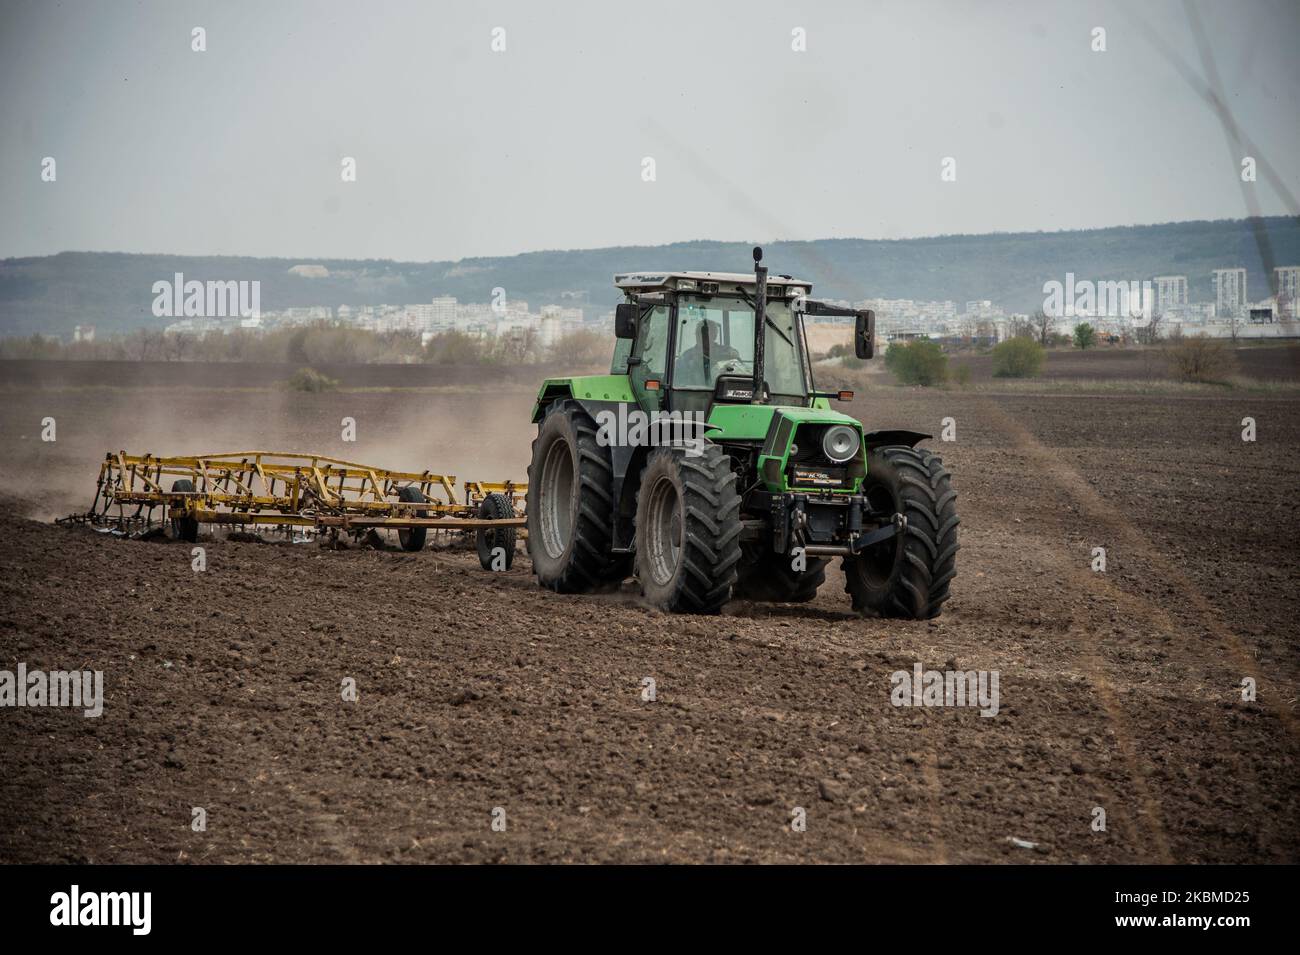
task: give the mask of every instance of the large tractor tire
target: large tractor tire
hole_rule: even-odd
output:
[[[198,520],[191,516],[171,517],[172,536],[176,539],[192,543],[197,542],[198,536]],[[193,483],[188,479],[179,479],[174,481],[171,488],[172,492],[191,492],[195,489]]]
[[[847,589],[856,610],[872,610],[884,618],[927,619],[938,617],[949,594],[949,586],[956,573],[955,558],[958,548],[958,519],[955,502],[956,496],[941,458],[928,450],[903,446],[887,446],[874,449],[869,455],[864,491],[874,509],[900,513],[906,517],[906,532],[843,561]]]
[[[560,593],[584,593],[594,591],[621,577],[623,558],[612,553],[614,520],[613,473],[608,449],[598,444],[596,424],[576,401],[566,400],[552,405],[542,422],[532,448],[532,459],[528,470],[527,547],[539,585]]]
[[[424,548],[427,537],[428,527],[415,527],[413,528],[398,528],[398,535],[399,543],[403,551],[418,552]],[[415,485],[408,485],[399,489],[398,500],[404,502],[427,502],[428,498]],[[413,516],[422,518],[428,516],[428,511],[414,511]]]
[[[684,448],[664,447],[651,452],[641,478],[636,513],[636,551],[637,573],[643,594],[652,605],[671,612],[716,614],[732,595],[741,554],[740,498],[728,455],[711,443],[700,456],[690,456]]]
[[[766,548],[761,554],[747,555],[739,567],[739,577],[734,593],[735,598],[754,601],[800,603],[811,601],[825,580],[828,558],[806,557],[806,569],[801,572],[793,569],[791,556],[778,554]]]
[[[517,534],[514,526],[497,527],[479,529],[476,534],[476,547],[481,566],[484,570],[511,569],[515,555]],[[494,492],[485,496],[479,507],[478,514],[480,519],[496,520],[515,518],[515,512],[510,500],[506,495]],[[499,568],[492,566],[498,547],[504,554],[503,566]]]

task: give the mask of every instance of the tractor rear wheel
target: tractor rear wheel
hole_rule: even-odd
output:
[[[425,545],[427,536],[427,527],[416,527],[412,528],[398,528],[398,534],[399,544],[404,551],[415,552],[422,550]],[[415,485],[408,485],[399,489],[398,500],[404,502],[427,502],[428,498]],[[404,516],[427,517],[428,511],[416,511],[412,514],[410,510],[404,510]]]
[[[180,518],[175,517],[171,518],[172,536],[177,539],[192,543],[196,542],[198,537],[198,522],[196,518],[188,515]],[[194,484],[188,479],[179,479],[174,481],[171,488],[172,492],[194,492]]]
[[[491,527],[477,530],[476,539],[477,551],[481,566],[485,570],[503,569],[508,571],[512,565],[516,548],[516,528],[512,526]],[[492,492],[485,496],[479,507],[478,514],[480,519],[496,520],[515,518],[515,512],[510,500],[506,495],[496,492]],[[502,552],[504,563],[500,569],[493,566],[495,553],[499,547]]]
[[[729,458],[718,446],[709,444],[702,455],[692,456],[684,448],[664,447],[651,452],[641,478],[636,513],[636,564],[643,595],[654,605],[670,612],[716,614],[731,596],[741,555],[740,498]]]
[[[778,554],[766,548],[760,555],[746,555],[749,559],[742,561],[734,597],[755,601],[800,603],[812,600],[824,582],[828,558],[806,557],[806,569],[801,572],[793,569],[791,556]]]
[[[906,516],[905,532],[851,557],[842,559],[847,589],[855,610],[873,610],[883,617],[910,619],[931,619],[939,616],[943,603],[949,598],[949,585],[956,573],[955,558],[958,548],[958,517],[949,475],[940,457],[928,450],[902,446],[885,446],[870,451],[863,492],[875,510]]]
[[[528,470],[527,547],[539,585],[563,594],[591,592],[606,584],[620,561],[612,552],[614,519],[613,472],[608,449],[598,444],[596,424],[577,402],[568,399],[552,405],[542,422],[532,448],[532,459]]]

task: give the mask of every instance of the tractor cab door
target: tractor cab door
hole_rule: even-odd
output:
[[[655,306],[641,316],[637,326],[637,331],[627,363],[631,388],[640,407],[650,414],[665,408],[666,397],[670,319],[670,308],[662,304]]]
[[[679,297],[675,316],[674,361],[672,375],[672,410],[707,414],[712,407],[720,378],[733,379],[740,385],[746,377],[752,379],[748,390],[751,394],[754,356],[754,318],[752,309],[740,299],[696,299],[692,297]]]

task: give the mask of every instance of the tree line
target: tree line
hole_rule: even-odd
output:
[[[416,331],[378,332],[325,322],[308,325],[260,331],[242,329],[204,335],[168,333],[160,329],[141,329],[92,341],[67,342],[39,335],[0,339],[0,360],[42,360],[260,362],[317,365],[383,363],[424,363],[458,365],[528,365],[560,360],[580,364],[607,363],[613,347],[612,335],[592,328],[573,331],[553,345],[544,345],[534,329],[511,335],[484,337],[451,330],[433,335],[426,343]]]

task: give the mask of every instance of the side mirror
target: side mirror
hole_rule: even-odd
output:
[[[634,339],[636,335],[636,329],[639,310],[639,306],[634,303],[621,303],[616,306],[615,319],[615,337],[621,339]]]
[[[868,359],[873,358],[875,329],[875,316],[873,310],[863,310],[856,313],[854,340],[855,354],[860,359]]]

